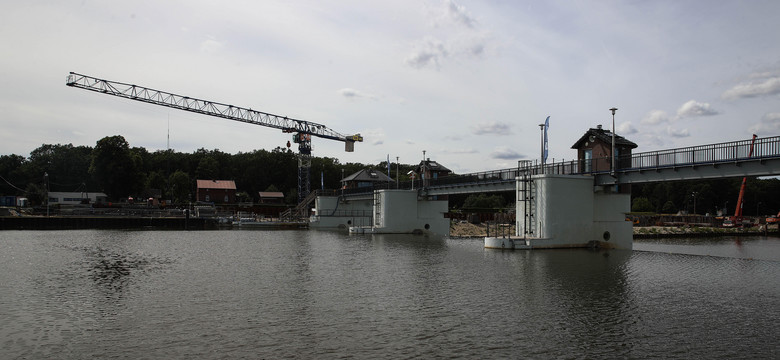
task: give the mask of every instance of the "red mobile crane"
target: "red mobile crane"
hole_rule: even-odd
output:
[[[737,202],[735,211],[735,215],[725,220],[723,225],[724,227],[743,226],[743,201],[745,192],[746,184],[747,177],[743,177]],[[753,134],[752,140],[749,152],[748,158],[752,157],[754,149],[755,140],[757,135]]]
[[[350,152],[354,151],[354,142],[363,142],[363,138],[360,134],[350,135],[344,135],[334,131],[321,124],[276,115],[210,101],[193,98],[120,82],[110,81],[76,73],[70,72],[66,81],[67,86],[79,88],[148,103],[216,117],[279,129],[286,133],[293,133],[292,140],[298,144],[298,158],[299,162],[298,173],[298,202],[302,202],[310,192],[311,142],[312,136],[345,142],[345,151]]]

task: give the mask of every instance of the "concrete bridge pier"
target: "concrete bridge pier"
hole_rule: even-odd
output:
[[[485,237],[485,248],[519,249],[591,247],[625,249],[632,249],[633,239],[632,223],[627,221],[625,216],[630,210],[630,194],[618,193],[614,185],[595,186],[593,176],[544,174],[524,178],[519,176],[516,181],[517,194],[516,217],[516,234],[510,239]]]
[[[348,229],[353,233],[366,233],[399,234],[405,233],[449,235],[449,219],[444,217],[448,210],[448,200],[434,200],[434,197],[425,195],[421,190],[382,189],[374,191],[363,196],[354,196],[347,199],[337,196],[318,196],[315,202],[315,213],[310,220],[310,228],[331,228]]]

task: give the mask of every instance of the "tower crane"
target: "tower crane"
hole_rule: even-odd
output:
[[[286,133],[292,133],[292,141],[298,144],[298,201],[301,202],[310,192],[311,142],[311,136],[340,141],[345,142],[345,151],[350,152],[354,151],[354,143],[363,141],[361,134],[349,135],[343,135],[322,124],[272,114],[226,104],[179,95],[136,85],[101,79],[81,74],[70,72],[66,81],[67,86],[88,90],[143,102],[216,117],[279,129]]]

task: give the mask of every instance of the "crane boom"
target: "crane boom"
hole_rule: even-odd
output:
[[[298,197],[299,203],[310,194],[311,140],[311,136],[333,140],[345,142],[345,151],[350,152],[354,151],[354,143],[363,141],[361,134],[345,135],[337,132],[322,124],[306,121],[216,102],[184,96],[131,84],[101,79],[81,74],[70,72],[65,82],[68,86],[138,101],[246,123],[279,129],[286,133],[293,133],[293,141],[298,144]]]
[[[86,75],[70,72],[65,85],[153,104],[216,117],[279,129],[285,132],[294,132],[349,143],[359,142],[363,140],[360,134],[352,135],[343,135],[321,124],[258,111],[246,108],[184,96],[131,84],[100,79]]]

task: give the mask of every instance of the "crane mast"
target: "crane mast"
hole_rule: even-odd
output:
[[[345,135],[337,132],[322,124],[287,117],[216,102],[184,96],[131,84],[101,79],[81,74],[70,72],[66,81],[67,86],[88,90],[133,100],[236,121],[278,129],[285,133],[293,133],[292,141],[298,144],[298,199],[300,203],[310,192],[311,142],[311,136],[332,140],[345,142],[345,151],[350,152],[354,151],[354,143],[363,141],[361,134]]]

